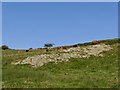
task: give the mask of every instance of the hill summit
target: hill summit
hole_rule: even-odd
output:
[[[48,53],[38,54],[40,55],[29,56],[26,58],[17,62],[13,62],[11,63],[15,65],[20,64],[29,64],[33,66],[31,67],[39,67],[44,65],[50,62],[58,63],[61,62],[65,62],[69,61],[70,58],[89,58],[91,56],[103,57],[103,56],[102,52],[111,50],[112,48],[113,50],[112,45],[114,42],[115,44],[117,39],[112,39],[114,40],[105,40],[97,41],[95,40],[91,42],[82,44],[78,44],[69,46],[65,46],[48,49],[50,50],[46,52],[50,52]]]

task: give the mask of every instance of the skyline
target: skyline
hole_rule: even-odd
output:
[[[44,43],[53,43],[57,46],[70,45],[87,42],[94,40],[101,40],[106,39],[117,38],[118,36],[118,3],[114,2],[103,3],[91,2],[92,3],[87,2],[83,3],[84,2],[74,3],[68,3],[70,2],[62,3],[42,3],[44,2],[34,3],[25,2],[19,3],[11,3],[5,2],[1,5],[3,5],[2,10],[3,10],[2,15],[3,13],[3,35],[3,40],[2,44],[8,45],[10,48],[19,49],[24,49],[32,47],[33,48],[39,48],[44,46]]]

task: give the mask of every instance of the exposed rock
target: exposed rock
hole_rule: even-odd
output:
[[[36,56],[28,57],[25,59],[21,61],[14,63],[11,64],[29,64],[33,66],[33,67],[37,67],[42,66],[47,63],[52,62],[58,63],[59,62],[64,62],[62,61],[66,62],[69,61],[70,58],[88,58],[92,55],[97,56],[101,56],[101,57],[104,55],[100,54],[104,51],[107,51],[113,48],[110,47],[110,45],[100,44],[98,45],[94,45],[83,47],[84,48],[79,47],[75,47],[64,50],[62,50],[62,53],[45,54],[38,55]]]

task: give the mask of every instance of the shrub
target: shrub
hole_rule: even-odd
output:
[[[10,48],[6,45],[2,45],[2,49],[5,50]]]

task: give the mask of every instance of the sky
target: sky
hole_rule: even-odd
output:
[[[2,3],[0,1],[0,47],[2,44]]]
[[[2,5],[2,45],[6,45],[14,49],[40,48],[43,47],[45,43],[54,43],[56,47],[57,46],[70,45],[87,42],[94,40],[99,40],[117,38],[118,36],[118,3],[116,2],[55,2],[25,2],[3,2]]]

